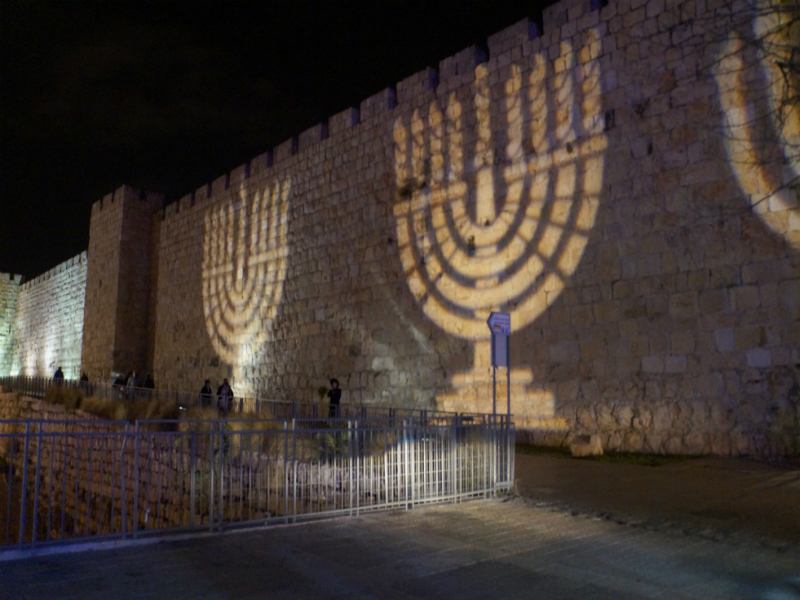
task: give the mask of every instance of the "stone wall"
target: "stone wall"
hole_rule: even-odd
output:
[[[147,192],[142,192],[129,186],[123,186],[93,205],[91,215],[89,255],[96,258],[90,262],[87,278],[86,295],[86,321],[83,339],[83,369],[92,380],[109,379],[113,373],[127,373],[133,370],[143,373],[148,367],[147,337],[150,293],[151,259],[151,247],[150,243],[153,215],[163,205],[163,195]]]
[[[22,276],[3,273],[0,273],[0,376],[7,375],[18,368],[18,357],[16,353],[16,326],[17,304]]]
[[[488,38],[488,51],[470,47],[303,132],[169,206],[151,222],[160,199],[123,188],[93,206],[82,363],[92,379],[152,364],[158,388],[197,390],[207,377],[216,385],[229,376],[237,394],[311,401],[332,376],[341,380],[344,403],[427,406],[460,411],[492,411],[492,379],[486,318],[495,310],[512,314],[512,368],[498,370],[498,408],[504,412],[507,391],[518,428],[535,441],[560,444],[575,434],[599,433],[606,449],[677,453],[773,454],[800,453],[800,297],[800,215],[796,198],[798,120],[775,105],[783,78],[753,44],[765,21],[752,3],[681,0],[567,0],[545,9],[542,30],[525,20]]]
[[[21,285],[16,308],[16,336],[14,364],[7,374],[51,377],[60,365],[66,377],[76,379],[80,376],[81,358],[81,341],[83,332],[84,304],[87,264],[87,256],[84,252],[32,280]]]
[[[755,169],[773,169],[754,152],[750,172],[734,159],[738,149],[723,129],[737,109],[729,91],[753,97],[752,56],[742,54],[741,77],[732,84],[714,69],[742,13],[692,2],[623,0],[593,11],[588,2],[562,2],[545,11],[543,33],[524,21],[488,39],[488,58],[477,46],[459,53],[303,133],[169,206],[161,223],[154,364],[157,382],[178,388],[196,389],[205,378],[232,377],[236,393],[309,400],[333,375],[342,382],[344,402],[425,405],[454,410],[492,410],[487,318],[492,309],[512,314],[511,408],[519,426],[538,442],[559,443],[575,433],[600,433],[606,448],[660,452],[775,453],[799,451],[797,390],[800,222],[792,202],[756,201],[747,187]],[[506,386],[498,387],[501,411],[505,409]]]

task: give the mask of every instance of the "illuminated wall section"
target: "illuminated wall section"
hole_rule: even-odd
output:
[[[472,96],[462,99],[454,92],[443,102],[433,100],[424,118],[419,109],[395,122],[395,170],[399,196],[394,207],[400,256],[410,289],[429,318],[449,333],[475,342],[473,369],[452,379],[454,386],[468,389],[441,397],[441,407],[447,410],[490,409],[489,332],[485,322],[492,311],[510,312],[514,329],[522,329],[542,314],[557,298],[581,260],[597,212],[606,143],[601,103],[600,40],[595,30],[590,30],[581,49],[562,41],[555,63],[539,52],[523,64],[511,63],[501,84],[502,98],[493,98],[486,64],[476,66]],[[527,393],[522,385],[532,383],[531,369],[517,369],[511,374],[515,413],[525,408],[541,421],[554,417],[551,394]],[[474,115],[475,126],[468,130],[469,115]]]
[[[796,248],[800,248],[800,101],[797,96],[800,92],[800,7],[793,2],[761,3],[756,4],[756,15],[729,33],[721,48],[717,69],[717,79],[725,116],[723,132],[728,156],[742,189],[748,196],[753,209],[767,225]]]
[[[152,368],[148,363],[148,326],[151,310],[150,280],[155,272],[151,268],[151,236],[154,214],[163,206],[163,197],[159,194],[141,191],[129,186],[123,186],[92,205],[89,247],[88,253],[90,257],[87,273],[85,309],[85,324],[83,336],[83,368],[91,380],[109,380],[115,372],[125,374],[133,370],[144,372]]]
[[[512,313],[511,408],[522,438],[558,445],[576,434],[597,433],[606,449],[677,453],[776,454],[800,451],[796,363],[800,363],[799,264],[793,198],[780,194],[760,203],[758,195],[793,177],[794,113],[787,112],[762,151],[742,114],[777,95],[775,79],[754,53],[736,49],[747,28],[730,26],[724,15],[742,18],[742,11],[706,10],[705,5],[611,2],[599,9],[582,0],[566,0],[544,9],[542,32],[525,20],[488,38],[488,54],[474,46],[459,52],[305,131],[166,207],[152,230],[157,243],[152,329],[154,374],[158,387],[198,391],[207,377],[215,387],[228,376],[237,394],[315,402],[330,376],[341,380],[344,403],[483,411],[492,409],[486,318],[493,309]],[[772,82],[753,104],[757,79]],[[739,157],[756,157],[744,169]]]
[[[251,364],[254,351],[266,338],[270,323],[280,302],[286,273],[286,233],[291,181],[287,179],[250,192],[243,184],[235,202],[207,209],[205,219],[203,275],[203,306],[207,331],[212,345],[222,360],[237,367]],[[253,394],[256,390],[240,388],[239,393]],[[240,381],[244,380],[237,369],[232,375]]]
[[[62,367],[65,377],[75,379],[80,378],[81,350],[87,265],[87,256],[85,252],[20,286],[16,318],[16,355],[9,375],[45,376],[51,377],[58,367]]]
[[[12,274],[0,273],[0,376],[9,376],[13,370],[17,369],[18,358],[16,350],[16,326],[17,304],[20,290],[21,276]]]

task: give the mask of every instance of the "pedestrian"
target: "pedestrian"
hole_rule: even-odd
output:
[[[115,395],[116,395],[118,399],[122,399],[124,395],[123,389],[126,384],[125,380],[120,373],[118,374],[113,382],[112,387],[116,391]]]
[[[61,366],[59,366],[55,372],[53,376],[54,383],[59,386],[62,385],[65,377]]]
[[[80,388],[82,389],[85,396],[91,396],[91,387],[89,381],[88,375],[83,371],[80,378]]]
[[[144,387],[145,392],[144,392],[148,402],[152,397],[155,386],[154,380],[152,374],[148,374],[145,380]]]
[[[224,416],[231,410],[232,406],[233,396],[234,396],[233,391],[229,383],[227,378],[225,378],[217,390],[218,402],[218,408],[222,416]]]
[[[139,385],[139,383],[135,370],[130,372],[127,382],[127,389],[129,397],[131,401],[135,400],[136,393],[136,389]]]
[[[206,379],[202,388],[200,392],[199,401],[199,405],[202,407],[211,407],[211,400],[213,393],[213,391],[210,385],[210,380]]]
[[[339,414],[341,395],[341,391],[339,388],[339,383],[337,379],[333,378],[330,381],[331,389],[327,394],[329,401],[329,418],[337,418]]]

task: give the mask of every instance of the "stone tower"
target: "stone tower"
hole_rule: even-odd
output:
[[[143,191],[124,185],[93,205],[91,215],[82,350],[82,370],[93,380],[107,380],[115,372],[126,373],[132,370],[142,373],[149,368],[147,345],[148,334],[151,262],[156,259],[151,243],[153,217],[163,205],[163,195]]]

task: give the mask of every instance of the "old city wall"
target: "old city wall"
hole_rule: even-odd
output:
[[[16,350],[16,326],[17,306],[22,276],[12,274],[0,273],[0,375],[8,374],[14,369],[18,362],[18,356]]]
[[[91,212],[89,256],[97,257],[90,261],[86,278],[86,319],[82,341],[83,355],[83,369],[92,380],[107,380],[115,373],[127,373],[135,369],[143,377],[150,364],[147,349],[150,290],[153,214],[163,205],[163,195],[141,191],[125,185],[94,204]]]
[[[159,225],[154,363],[158,385],[194,390],[207,378],[232,377],[236,393],[309,400],[334,376],[342,382],[344,402],[434,406],[456,411],[492,410],[487,318],[493,309],[512,313],[511,408],[518,426],[534,440],[557,444],[575,433],[599,433],[606,449],[694,453],[796,453],[800,444],[797,388],[800,220],[790,201],[757,198],[754,189],[772,176],[755,151],[726,142],[726,115],[742,113],[760,85],[749,54],[733,66],[734,80],[721,78],[712,66],[735,34],[728,5],[658,0],[622,0],[593,11],[588,2],[562,2],[546,10],[541,36],[525,21],[489,38],[488,59],[478,47],[467,49],[299,135],[166,208]],[[505,372],[500,368],[499,407],[505,409]]]
[[[69,377],[77,377],[80,363],[93,379],[152,367],[158,388],[199,389],[204,379],[231,378],[237,394],[312,401],[331,376],[341,380],[344,402],[426,406],[459,411],[490,411],[492,395],[487,316],[497,309],[512,314],[511,410],[525,437],[545,443],[561,443],[574,434],[598,433],[606,449],[664,452],[782,454],[800,452],[800,298],[800,216],[791,186],[800,169],[787,149],[799,133],[769,130],[776,78],[748,44],[758,24],[743,5],[671,0],[621,0],[596,9],[587,1],[569,0],[545,9],[542,32],[526,20],[488,38],[488,51],[471,47],[328,119],[157,213],[162,198],[124,186],[92,208],[89,256],[53,270],[20,290],[0,283],[0,310],[18,293],[15,322],[0,337],[24,373],[49,375],[59,362]],[[505,410],[506,371],[498,370],[498,409]],[[81,341],[76,324],[84,321],[80,285],[85,285],[85,322]]]
[[[211,472],[222,473],[219,463],[224,453],[213,450],[213,445],[223,446],[223,437],[207,433],[208,422],[179,435],[151,430],[140,424],[139,435],[135,424],[107,420],[85,412],[0,390],[0,458],[14,465],[13,486],[25,483],[29,498],[39,494],[38,540],[123,532],[123,519],[126,531],[154,529],[206,524],[221,517],[228,521],[262,518],[284,513],[285,459],[283,455],[284,442],[273,442],[268,453],[251,454],[240,450],[252,444],[252,436],[228,440],[232,447],[225,459],[240,461],[245,468],[230,470],[224,481],[229,490],[223,507],[214,495]],[[13,537],[19,534],[14,523],[11,530]],[[237,500],[244,501],[245,513]],[[13,487],[15,502],[18,492]],[[213,468],[209,458],[214,455]],[[26,532],[29,540],[30,523]]]
[[[80,376],[81,358],[81,342],[83,330],[85,288],[86,284],[87,256],[85,252],[57,266],[34,279],[20,285],[17,278],[18,291],[14,310],[9,305],[8,312],[13,311],[15,328],[13,344],[0,374],[18,374],[36,376],[51,376],[60,365],[66,377],[76,379]]]
[[[61,539],[62,517],[66,537],[122,532],[122,491],[125,487],[126,531],[133,530],[136,494],[141,511],[137,521],[140,529],[188,524],[188,503],[181,509],[183,481],[190,480],[189,469],[161,457],[168,455],[169,442],[163,446],[150,436],[142,436],[138,444],[132,439],[125,443],[126,424],[111,422],[91,414],[16,394],[0,392],[0,448],[0,457],[14,464],[19,483],[21,474],[26,473],[28,493],[31,497],[39,490],[40,517],[37,534],[40,541],[48,536],[47,523],[51,528],[51,539]],[[25,436],[27,423],[2,420],[28,420],[27,456]],[[172,504],[168,511],[161,507],[168,502]]]

